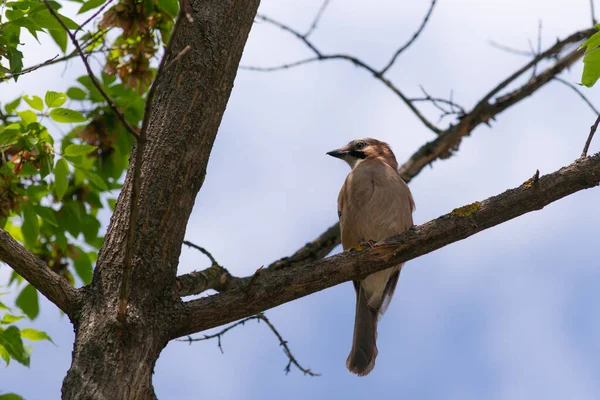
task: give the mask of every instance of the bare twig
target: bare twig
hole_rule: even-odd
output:
[[[432,0],[429,8],[427,13],[424,18],[420,26],[407,43],[400,47],[396,52],[388,63],[383,67],[379,73],[383,75],[390,69],[396,60],[399,55],[414,43],[414,42],[423,31],[430,17],[435,6],[437,0]]]
[[[76,49],[80,57],[93,84],[107,102],[112,111],[114,112],[117,117],[123,124],[128,132],[137,138],[138,134],[136,130],[128,122],[123,114],[104,90],[94,74],[75,36],[66,25],[62,19],[51,6],[48,0],[44,0],[46,7],[52,15],[59,23],[63,28],[69,37]]]
[[[318,49],[307,37],[296,30],[282,23],[260,14],[255,18],[271,24],[293,35],[303,42],[315,55],[316,57],[274,67],[266,67],[268,68],[242,66],[239,68],[249,70],[266,72],[280,70],[298,66],[316,61],[333,60],[344,60],[349,61],[355,65],[368,71],[378,80],[384,84],[396,94],[411,110],[425,126],[436,134],[443,132],[427,119],[412,103],[404,93],[399,90],[390,80],[386,78],[377,70],[363,61],[351,55],[339,54],[323,54]]]
[[[313,376],[319,376],[321,375],[301,366],[291,352],[287,343],[275,327],[263,313],[259,313],[259,314],[248,317],[229,326],[217,333],[210,335],[203,335],[203,337],[197,338],[193,338],[189,336],[185,339],[179,339],[178,341],[189,343],[214,339],[216,338],[218,342],[218,347],[223,355],[222,341],[221,340],[224,334],[233,329],[239,326],[243,326],[247,322],[253,320],[262,321],[267,325],[277,338],[280,344],[283,348],[284,353],[288,358],[289,361],[284,369],[286,376],[291,370],[291,366],[293,365],[306,375]]]
[[[183,244],[184,244],[195,249],[199,251],[205,255],[210,259],[211,263],[211,265],[215,265],[220,267],[220,265],[208,250],[189,241],[185,240],[184,239]]]
[[[329,4],[331,0],[324,0],[315,17],[309,29],[304,35],[305,38],[309,36],[316,29],[319,22],[325,10]]]
[[[590,0],[590,6],[591,16],[592,26],[595,26],[597,23],[596,16],[595,18],[595,13],[594,0]]]
[[[75,35],[81,30],[90,22],[94,19],[101,13],[111,4],[112,0],[109,0],[104,4],[91,16],[80,25],[78,27],[75,31],[74,34]]]
[[[577,94],[592,110],[595,114],[600,114],[600,113],[587,97],[586,97],[584,93],[578,89],[575,85],[563,79],[558,77],[554,77],[554,81],[555,80],[562,83],[570,88],[577,93]]]
[[[522,50],[511,48],[511,47],[500,44],[494,41],[488,41],[491,46],[506,52],[511,53],[516,55],[529,57],[533,54],[529,51]]]
[[[587,154],[594,135],[600,123],[600,113],[592,126],[591,125],[590,131],[582,152],[581,157],[582,158],[588,157],[587,156]]]
[[[19,72],[12,74],[7,75],[0,77],[0,82],[5,81],[7,81],[15,77],[23,75],[34,71],[39,68],[55,63],[53,62],[57,59],[58,55],[57,55],[47,60],[42,63],[24,69]]]
[[[167,66],[166,64],[165,71],[169,70],[172,66],[173,66],[186,54],[191,50],[191,46],[189,45],[187,45],[184,49],[179,52],[169,63]]]

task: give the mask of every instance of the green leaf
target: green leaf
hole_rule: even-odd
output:
[[[165,12],[170,16],[174,18],[175,17],[176,17],[179,11],[179,4],[178,0],[157,0],[157,3],[160,9]]]
[[[5,362],[7,366],[10,364],[10,356],[8,352],[5,347],[0,344],[0,356]]]
[[[93,9],[99,7],[104,4],[106,0],[87,0],[83,5],[78,12],[78,14],[80,14]]]
[[[588,87],[593,86],[600,77],[600,48],[597,48],[586,54],[583,59],[584,67],[582,75],[582,84]]]
[[[52,29],[47,31],[49,32],[49,33],[55,42],[59,47],[63,53],[66,53],[67,45],[67,35],[65,30],[63,29]]]
[[[36,318],[39,313],[38,293],[36,289],[32,285],[28,284],[21,292],[17,298],[16,303],[27,316],[32,320]]]
[[[70,98],[74,100],[85,100],[87,96],[86,92],[83,90],[77,87],[72,87],[67,90],[67,96]]]
[[[17,113],[21,118],[25,126],[37,121],[37,117],[35,113],[30,110],[26,110],[21,112],[17,112]]]
[[[84,173],[86,177],[93,185],[97,187],[103,191],[108,191],[108,188],[105,182],[97,175],[91,172],[87,171],[84,172]]]
[[[39,111],[43,111],[43,106],[44,108],[43,102],[41,98],[37,96],[32,96],[34,97],[30,98],[26,94],[23,98],[32,108]]]
[[[14,393],[8,393],[6,394],[0,395],[0,400],[24,400],[23,397],[20,396]]]
[[[66,94],[61,92],[48,91],[45,96],[45,100],[46,104],[49,108],[54,108],[62,106],[65,103],[67,99]]]
[[[81,113],[77,111],[64,108],[56,108],[50,112],[50,116],[54,121],[64,123],[69,123],[84,122],[88,119]]]
[[[67,190],[68,186],[68,179],[69,169],[67,161],[62,158],[57,161],[54,172],[55,176],[55,187],[57,199],[59,201],[62,199]]]
[[[97,146],[93,146],[85,144],[71,144],[64,149],[63,154],[64,156],[75,157],[88,154],[89,153],[97,149]]]
[[[5,324],[10,324],[18,321],[24,318],[23,316],[17,316],[9,314],[5,314],[0,322],[0,323]]]
[[[92,278],[92,273],[93,267],[88,255],[82,250],[78,247],[78,253],[77,257],[73,259],[75,269],[78,275],[86,285],[90,283]]]
[[[11,358],[12,358],[24,365],[29,366],[29,356],[25,349],[24,349],[19,330],[16,326],[9,326],[6,330],[0,329],[0,345],[6,349]]]
[[[56,211],[52,208],[38,205],[35,208],[36,213],[46,222],[56,227],[58,227],[59,226],[55,216]]]
[[[21,101],[21,97],[18,97],[13,101],[5,105],[5,110],[7,113],[11,113],[19,106]]]
[[[39,223],[37,215],[33,207],[29,202],[23,208],[23,223],[21,229],[26,243],[31,246],[35,245],[38,239],[39,233]]]
[[[32,341],[36,341],[47,340],[53,343],[52,339],[45,332],[30,328],[25,328],[21,330],[21,337]]]
[[[56,20],[54,16],[50,14],[48,10],[44,8],[39,11],[32,14],[30,12],[30,19],[37,23],[40,27],[51,30],[53,29],[55,30],[64,29],[60,23]],[[57,13],[60,18],[66,26],[70,29],[75,29],[79,26],[75,22],[63,15]]]

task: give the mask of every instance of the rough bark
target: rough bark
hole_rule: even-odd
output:
[[[100,253],[91,285],[85,288],[82,309],[73,316],[76,334],[72,365],[64,381],[62,391],[64,399],[155,399],[151,381],[153,368],[160,353],[170,338],[172,325],[180,322],[180,299],[175,295],[176,271],[186,225],[197,194],[204,180],[208,158],[230,94],[242,52],[258,6],[259,0],[243,1],[197,0],[191,2],[194,22],[181,17],[173,35],[171,51],[167,55],[167,63],[190,44],[191,50],[159,78],[151,109],[147,138],[141,166],[141,188],[139,194],[139,212],[135,227],[131,283],[125,321],[117,321],[117,305],[124,261],[135,154],[134,150],[127,176]]]
[[[80,298],[80,292],[69,284],[67,280],[55,273],[43,262],[32,253],[15,240],[5,231],[0,228],[0,260],[7,263],[21,276],[40,291],[47,298],[56,305],[64,312],[69,315],[73,314],[78,306]]]
[[[181,320],[182,324],[174,333],[174,337],[184,336],[228,323],[353,279],[361,279],[370,274],[410,260],[529,212],[541,209],[554,201],[581,190],[597,186],[600,182],[600,152],[594,156],[582,159],[549,175],[530,179],[517,188],[509,190],[497,196],[456,209],[450,213],[398,235],[375,244],[337,255],[303,266],[264,272],[257,276],[246,278],[250,280],[246,287],[186,302],[187,317]]]

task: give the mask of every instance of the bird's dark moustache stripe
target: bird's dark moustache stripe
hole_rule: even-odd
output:
[[[353,157],[363,159],[367,158],[366,157],[366,154],[363,152],[355,150],[352,150],[348,153]]]

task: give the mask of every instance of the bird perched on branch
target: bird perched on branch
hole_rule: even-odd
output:
[[[368,241],[378,241],[402,232],[413,226],[412,213],[415,205],[410,190],[397,171],[398,165],[395,156],[388,144],[371,138],[353,140],[342,148],[328,152],[327,154],[346,161],[352,169],[345,180],[338,197],[338,215],[340,219],[342,248],[346,250]],[[376,344],[378,319],[385,311],[393,295],[402,265],[401,264],[368,276],[360,281],[353,281],[356,292],[356,312],[352,347],[346,363],[348,370],[360,376],[367,375],[372,371],[378,351]]]

